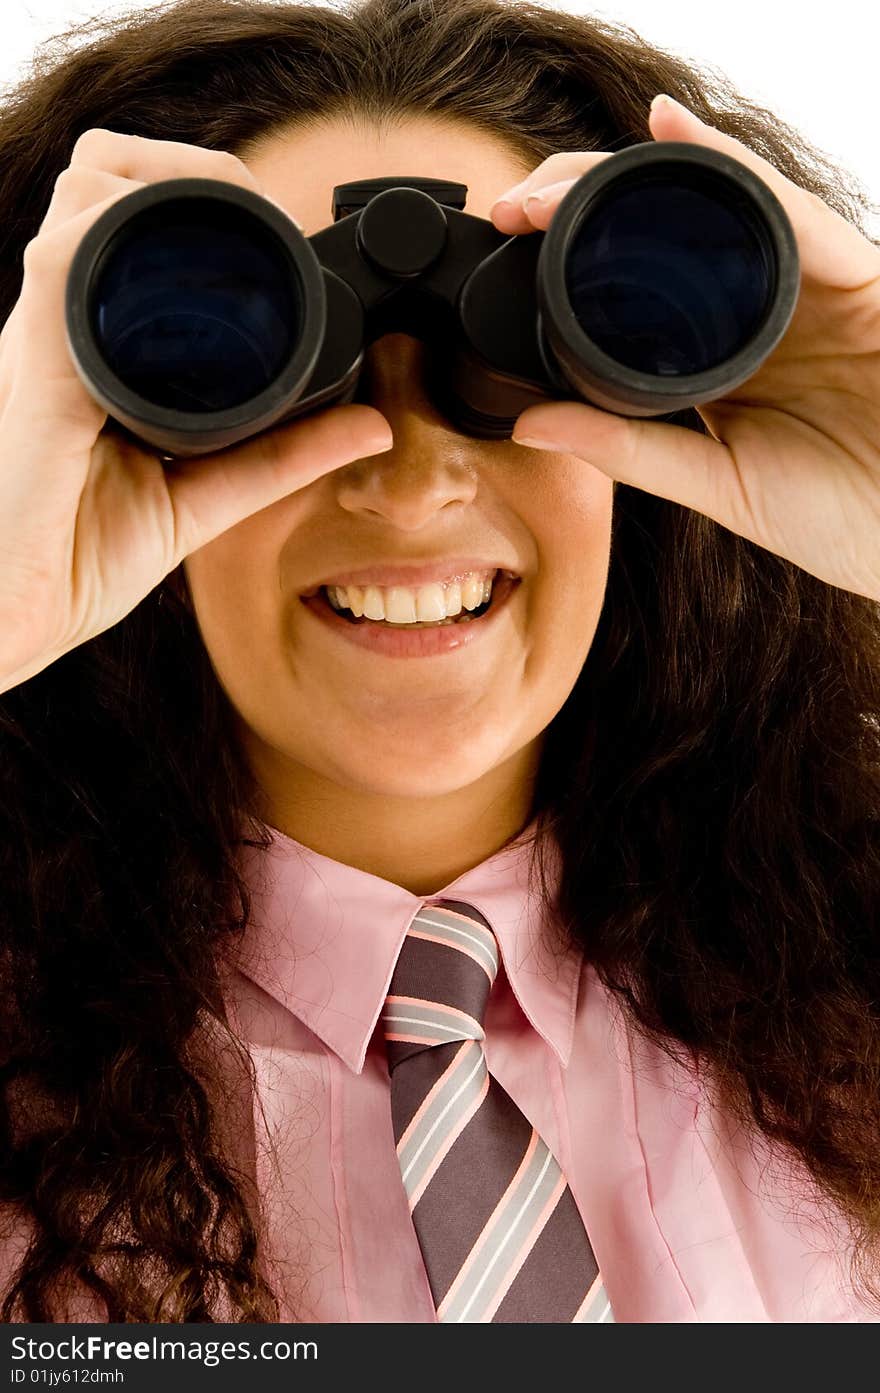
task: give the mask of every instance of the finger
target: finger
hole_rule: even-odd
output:
[[[609,157],[609,152],[557,152],[545,159],[523,181],[504,192],[490,209],[491,220],[503,233],[528,233],[536,227],[524,211],[525,200],[536,191],[559,186],[554,207],[575,181],[588,171]]]
[[[7,401],[12,393],[25,397],[30,383],[53,393],[53,418],[65,416],[68,404],[77,423],[82,422],[88,431],[99,428],[107,413],[82,401],[83,387],[76,373],[66,342],[64,302],[68,272],[79,243],[98,218],[120,199],[145,186],[147,180],[189,173],[235,181],[242,187],[256,188],[254,178],[240,161],[224,152],[204,151],[176,142],[150,141],[92,127],[78,138],[69,163],[56,178],[50,203],[36,236],[25,247],[23,257],[25,273],[21,294],[3,327],[3,358],[0,373],[0,400]],[[7,347],[15,336],[15,353]]]
[[[72,367],[67,351],[59,355],[57,339],[61,324],[56,293],[50,306],[45,293],[47,278],[57,283],[60,271],[65,277],[73,252],[64,239],[55,238],[48,248],[44,248],[45,239],[64,224],[90,207],[103,209],[135,187],[131,182],[101,171],[81,169],[72,174],[68,167],[57,177],[48,209],[36,237],[24,248],[23,257],[26,275],[19,297],[0,330],[0,403],[8,400],[15,372],[33,379],[35,355],[40,365],[39,380],[44,383],[50,379],[69,378]],[[84,236],[88,220],[83,219],[80,224]]]
[[[143,187],[143,181],[136,181],[101,168],[81,165],[65,167],[57,177],[49,205],[37,235],[46,236],[54,232],[73,217],[100,203],[106,203],[114,195],[121,197]]]
[[[75,453],[85,437],[101,428],[107,413],[86,395],[67,345],[65,307],[66,282],[74,253],[83,237],[100,215],[130,190],[124,183],[121,190],[34,238],[24,249],[24,279],[21,294],[9,322],[9,343],[4,349],[4,363],[11,361],[12,382],[4,385],[3,400],[38,401],[40,408],[28,414],[36,430],[41,423],[54,435],[61,421],[71,430],[70,447]]]
[[[532,229],[546,231],[559,205],[576,181],[574,178],[537,189],[526,195],[523,206],[523,213]]]
[[[716,438],[687,428],[641,418],[625,418],[582,403],[562,402],[531,407],[520,415],[514,429],[513,442],[581,458],[608,477],[702,513],[744,537],[761,544],[733,452]]]
[[[242,160],[230,152],[214,150],[181,142],[127,135],[102,128],[90,128],[79,136],[73,148],[69,163],[72,168],[82,166],[99,168],[111,173],[143,183],[178,177],[200,177],[222,179],[259,192],[255,177]]]
[[[41,393],[51,392],[53,409],[46,423],[53,430],[61,419],[74,429],[70,447],[77,450],[82,427],[87,435],[100,429],[107,413],[87,399],[67,347],[64,303],[67,278],[76,249],[90,227],[116,202],[155,179],[189,174],[224,179],[262,194],[249,170],[238,160],[225,152],[207,151],[175,142],[128,137],[94,128],[78,139],[69,165],[57,177],[50,204],[37,235],[24,249],[25,276],[22,293],[2,329],[3,354],[0,363],[0,404],[14,395],[24,401],[39,383]],[[8,347],[15,336],[15,352]]]
[[[820,198],[791,181],[767,161],[737,139],[699,120],[694,113],[660,93],[649,113],[649,132],[654,139],[697,143],[731,156],[759,176],[778,198],[792,224],[799,250],[802,277],[842,290],[859,289],[880,277],[880,249]],[[556,208],[575,180],[609,157],[612,152],[556,152],[538,165],[521,183],[506,191],[490,210],[491,219],[502,232],[513,234],[547,229]],[[546,189],[549,197],[544,205],[532,205],[527,213],[524,201],[539,189]]]
[[[855,227],[817,196],[795,184],[771,164],[737,139],[703,122],[691,111],[661,94],[649,113],[649,130],[654,139],[696,143],[736,159],[759,177],[778,198],[791,222],[798,245],[802,276],[824,285],[846,290],[862,288],[866,283],[880,278],[880,251]]]
[[[105,156],[115,141],[128,139],[114,133],[95,130],[93,135],[112,137],[111,142],[85,141],[86,131],[76,144],[72,161],[57,175],[49,205],[36,235],[22,252],[26,275],[21,294],[0,331],[0,346],[5,350],[0,365],[0,395],[4,400],[12,389],[8,371],[13,363],[21,373],[33,374],[29,354],[38,353],[41,370],[39,377],[42,381],[72,380],[72,365],[64,340],[62,287],[78,243],[98,217],[118,200],[144,186],[144,182],[84,161],[102,146]],[[14,334],[20,343],[12,354],[7,347]],[[67,224],[72,224],[68,232],[61,232]]]
[[[102,128],[88,128],[76,141],[70,159],[71,168],[96,167],[142,184],[180,177],[214,178],[238,185],[258,194],[287,214],[302,233],[302,225],[275,200],[266,195],[249,167],[236,155],[182,142],[127,135]]]
[[[175,517],[175,566],[191,552],[203,546],[240,521],[269,506],[344,464],[370,457],[391,448],[389,425],[380,412],[371,407],[352,403],[334,407],[265,432],[227,450],[179,461],[166,477]]]

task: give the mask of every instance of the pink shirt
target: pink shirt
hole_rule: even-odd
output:
[[[530,847],[513,844],[424,899],[369,873],[340,864],[276,831],[261,875],[254,849],[244,848],[255,922],[245,942],[236,992],[237,1021],[255,1057],[267,1127],[278,1150],[277,1173],[270,1175],[263,1120],[256,1120],[257,1176],[272,1209],[272,1240],[282,1276],[306,1264],[299,1319],[327,1322],[429,1322],[437,1321],[397,1162],[389,1105],[389,1079],[379,1018],[400,948],[415,913],[427,899],[449,897],[473,904],[490,922],[499,942],[499,971],[486,1009],[484,1048],[490,1070],[537,1128],[563,1168],[591,1239],[616,1322],[880,1322],[847,1288],[844,1221],[824,1228],[802,1172],[789,1179],[760,1146],[755,1155],[687,1073],[629,1029],[579,949],[553,954],[543,931],[540,898],[527,884]]]
[[[226,1135],[265,1200],[268,1230],[264,1237],[282,1322],[436,1322],[436,1315],[397,1163],[380,1014],[407,927],[425,900],[447,897],[469,902],[486,916],[499,940],[499,969],[486,1010],[484,1048],[490,1070],[539,1131],[562,1167],[591,1239],[616,1322],[880,1322],[846,1285],[846,1230],[841,1218],[823,1226],[806,1176],[788,1169],[756,1138],[754,1153],[687,1073],[630,1029],[578,949],[555,955],[548,947],[539,898],[528,885],[529,846],[510,845],[425,899],[366,872],[335,862],[275,830],[268,854],[243,847],[243,867],[253,894],[252,922],[229,980],[230,1012],[255,1061],[257,1094],[230,1068],[220,1116]],[[67,1320],[105,1320],[89,1298],[69,1306]],[[20,1252],[27,1233],[22,1225],[0,1253],[0,1268]]]

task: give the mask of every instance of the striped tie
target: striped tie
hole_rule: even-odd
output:
[[[498,946],[487,920],[469,904],[446,900],[425,906],[415,915],[400,953],[382,1017],[388,1051],[393,1129],[404,1186],[440,1322],[527,1323],[614,1322],[592,1247],[565,1177],[543,1139],[488,1069],[482,1044],[484,1008],[498,969]]]

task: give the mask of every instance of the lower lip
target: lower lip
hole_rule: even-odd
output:
[[[375,623],[352,624],[336,612],[321,593],[302,601],[305,608],[326,626],[361,649],[391,657],[434,657],[466,648],[493,629],[519,586],[519,578],[502,577],[494,583],[492,603],[484,615],[477,619],[461,623],[413,630],[388,628]]]

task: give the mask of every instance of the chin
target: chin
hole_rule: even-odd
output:
[[[377,750],[373,762],[361,768],[348,767],[345,771],[339,770],[339,779],[351,788],[373,796],[391,799],[434,799],[455,793],[479,780],[488,771],[483,763],[478,767],[454,766],[446,756],[435,761],[414,755],[411,760],[397,764],[389,761]]]

